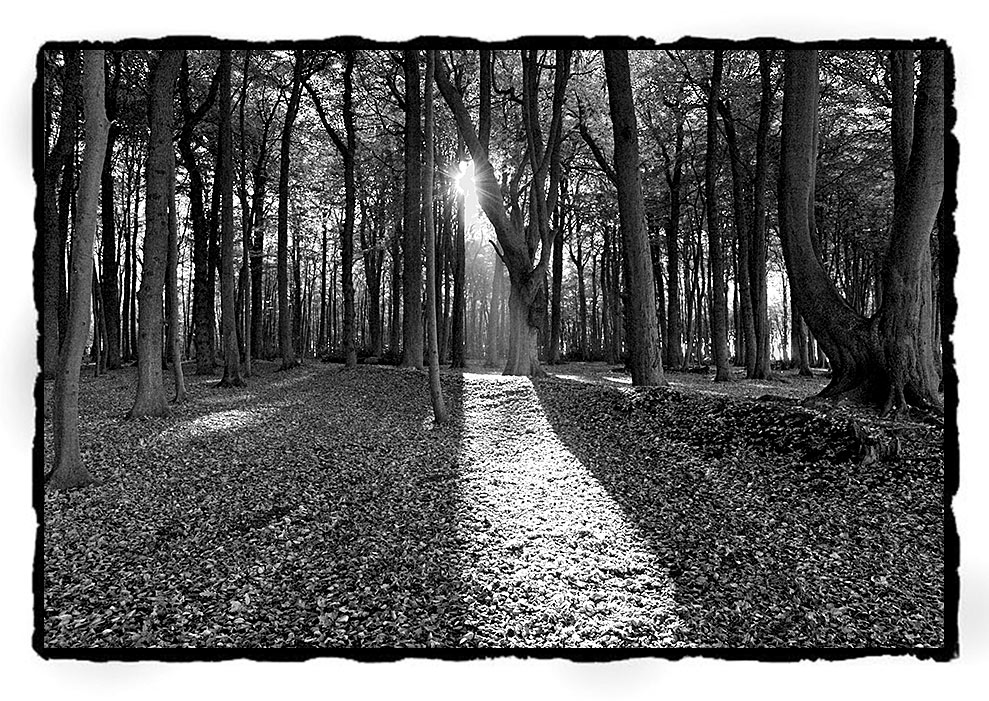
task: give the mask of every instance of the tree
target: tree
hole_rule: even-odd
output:
[[[165,287],[167,319],[167,331],[166,342],[172,368],[175,387],[175,403],[183,403],[186,398],[186,390],[182,365],[182,336],[181,313],[178,280],[178,220],[176,207],[175,166],[175,156],[173,148],[168,150],[169,159],[167,176],[168,190],[168,236]]]
[[[356,56],[353,50],[344,51],[343,98],[342,107],[345,137],[341,137],[330,123],[318,94],[307,79],[304,84],[312,99],[324,128],[342,157],[344,169],[345,205],[344,223],[341,232],[341,268],[344,302],[343,343],[346,367],[352,368],[357,366],[353,271],[354,237],[356,210],[356,162],[357,138],[353,98],[353,77]]]
[[[819,395],[823,397],[853,396],[876,402],[889,412],[913,405],[938,411],[944,406],[937,392],[937,377],[928,329],[923,328],[924,305],[931,302],[919,293],[930,267],[924,268],[923,248],[927,245],[939,209],[944,183],[944,50],[922,51],[920,79],[915,104],[910,154],[897,189],[903,196],[894,196],[893,225],[883,270],[883,299],[878,313],[869,319],[851,307],[828,277],[814,248],[811,235],[816,162],[815,151],[819,87],[817,51],[787,50],[784,63],[784,92],[780,182],[780,229],[791,292],[801,313],[832,365],[832,380]]]
[[[101,176],[101,226],[102,260],[101,292],[103,302],[103,318],[106,330],[105,351],[107,369],[118,369],[121,364],[121,334],[120,297],[118,283],[118,255],[114,199],[113,154],[114,146],[121,131],[118,121],[117,95],[122,73],[122,51],[113,51],[112,56],[112,79],[110,79],[110,62],[107,66],[106,113],[110,123],[107,145],[107,152]]]
[[[245,385],[240,370],[240,354],[237,338],[234,256],[233,199],[233,157],[231,115],[232,106],[231,87],[231,51],[226,49],[220,51],[219,71],[220,75],[219,100],[220,124],[219,145],[220,155],[219,159],[220,169],[216,175],[220,184],[221,268],[220,274],[221,288],[221,316],[224,369],[219,387],[237,387]]]
[[[278,325],[278,337],[282,369],[289,369],[297,364],[295,349],[293,345],[292,322],[289,306],[288,273],[288,230],[289,180],[291,156],[291,140],[293,127],[300,100],[303,81],[304,65],[304,51],[298,48],[294,53],[293,74],[290,93],[281,137],[278,194],[277,249]]]
[[[64,172],[63,179],[71,177],[72,158],[75,147],[80,88],[79,81],[80,58],[78,50],[66,50],[64,54],[62,104],[60,112],[58,137],[45,160],[42,203],[43,209],[44,233],[43,304],[42,308],[43,374],[45,378],[52,378],[57,370],[60,342],[64,331],[59,324],[59,300],[64,284],[64,245],[59,228],[59,216],[68,216],[68,207],[58,205],[58,183],[60,174]]]
[[[402,241],[403,304],[402,367],[423,367],[422,296],[422,243],[420,214],[422,141],[419,51],[407,49],[402,52],[405,87],[404,159],[405,170],[403,212],[404,223]]]
[[[629,365],[634,385],[665,385],[658,334],[653,275],[648,237],[645,230],[640,176],[636,117],[634,109],[627,50],[605,50],[604,55],[610,111],[613,125],[615,150],[614,167],[617,187],[620,225],[624,247],[623,263],[628,289],[628,323]]]
[[[172,143],[173,115],[173,90],[180,67],[183,53],[179,50],[163,50],[154,58],[149,81],[149,122],[150,126],[146,180],[147,192],[145,211],[146,222],[141,286],[138,295],[138,384],[135,402],[129,414],[130,418],[166,415],[167,409],[162,383],[162,309],[169,227],[168,222],[168,198]]]
[[[728,381],[731,377],[728,359],[727,336],[727,295],[725,281],[725,271],[716,183],[718,147],[717,111],[723,67],[723,51],[715,49],[707,106],[707,135],[704,177],[711,285],[710,305],[711,327],[711,338],[716,369],[715,382]]]
[[[434,174],[433,113],[433,79],[435,54],[433,50],[426,50],[426,61],[424,109],[425,115],[425,158],[422,187],[422,213],[426,242],[426,306],[430,392],[435,421],[438,425],[445,423],[448,417],[440,383],[435,298],[436,283],[435,256],[435,230],[433,218],[433,178]]]
[[[201,104],[194,109],[192,105],[191,81],[188,51],[183,56],[179,82],[180,104],[183,118],[177,141],[184,165],[189,175],[190,218],[193,232],[194,247],[193,254],[194,275],[193,288],[193,330],[196,353],[196,370],[198,374],[211,375],[215,368],[215,347],[214,326],[215,320],[213,270],[211,262],[211,236],[204,203],[206,186],[193,141],[195,128],[203,119],[214,103],[218,87],[218,71],[214,76],[206,96]]]
[[[443,60],[436,61],[436,82],[454,116],[460,136],[465,141],[474,163],[475,182],[479,204],[496,232],[501,256],[508,271],[510,284],[509,305],[510,326],[507,358],[504,375],[545,375],[539,363],[536,343],[543,313],[538,296],[550,257],[553,233],[548,220],[548,212],[555,208],[559,187],[559,150],[562,139],[562,122],[567,82],[569,78],[571,53],[565,49],[556,52],[551,124],[545,144],[540,130],[536,72],[536,51],[523,52],[523,124],[532,179],[530,186],[530,223],[524,227],[521,218],[510,216],[488,155],[488,145],[483,142],[479,134],[485,134],[485,129],[476,129],[460,91],[455,89]],[[482,96],[478,124],[490,126],[490,100]],[[550,179],[547,193],[546,177]]]
[[[101,176],[109,127],[104,105],[104,51],[87,49],[82,56],[83,71],[82,90],[85,147],[81,171],[73,239],[70,274],[68,322],[64,341],[58,355],[55,379],[53,417],[55,454],[54,465],[46,480],[49,486],[58,490],[84,486],[95,481],[81,460],[78,427],[79,401],[79,380],[82,356],[89,330],[94,241]]]

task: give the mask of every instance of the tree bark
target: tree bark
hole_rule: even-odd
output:
[[[95,481],[82,461],[78,428],[79,402],[79,380],[82,357],[89,330],[92,276],[94,267],[93,252],[101,174],[106,151],[107,136],[109,127],[105,112],[104,95],[104,51],[88,50],[83,53],[82,97],[84,112],[85,148],[81,170],[70,274],[68,323],[65,338],[58,356],[55,376],[53,418],[55,455],[53,467],[46,479],[47,485],[55,490],[86,486]]]
[[[233,146],[231,116],[232,105],[231,72],[231,50],[220,49],[219,126],[220,169],[216,176],[219,180],[221,247],[221,321],[224,363],[223,375],[218,387],[237,387],[245,385],[240,370],[240,353],[237,337],[235,288],[233,202]]]
[[[178,229],[175,186],[175,157],[173,148],[168,150],[169,159],[167,176],[168,190],[167,200],[168,214],[168,234],[165,288],[168,314],[167,321],[167,335],[166,342],[172,366],[175,389],[175,403],[183,403],[186,399],[186,390],[182,365],[182,340],[181,313],[178,284]]]
[[[894,211],[890,242],[883,270],[883,302],[878,317],[883,359],[889,382],[886,410],[898,410],[910,404],[941,411],[944,405],[938,393],[939,380],[932,337],[930,237],[935,224],[943,193],[944,181],[944,50],[926,50],[921,53],[921,70],[913,122],[912,142],[906,168],[902,170],[902,148],[893,148],[898,178],[894,193]],[[894,115],[898,103],[894,97]]]
[[[628,289],[628,325],[629,363],[633,386],[665,385],[657,325],[657,318],[649,242],[644,226],[644,213],[640,178],[637,131],[627,50],[605,50],[604,55],[609,103],[614,132],[616,181],[620,224],[624,246],[623,262]]]
[[[193,333],[196,352],[196,374],[210,375],[215,371],[214,292],[210,259],[210,228],[205,209],[205,184],[192,141],[194,128],[211,107],[215,99],[218,80],[214,80],[207,96],[201,105],[194,110],[190,103],[189,74],[188,59],[184,56],[179,77],[179,90],[181,98],[183,122],[178,139],[179,150],[189,177],[190,218],[193,232]]]
[[[420,209],[422,198],[421,172],[422,164],[422,143],[419,50],[405,49],[403,53],[406,105],[404,135],[404,156],[405,178],[403,213],[404,223],[402,242],[403,302],[402,367],[423,367],[422,248]]]
[[[555,205],[552,161],[557,158],[562,132],[562,115],[566,84],[569,77],[570,51],[557,50],[551,127],[548,141],[544,149],[538,129],[538,108],[530,86],[523,91],[523,111],[527,114],[525,129],[530,146],[530,162],[536,164],[532,188],[541,192],[547,170],[551,179],[549,193],[536,194],[535,223],[531,222],[527,232],[510,217],[485,147],[476,131],[461,94],[453,85],[442,61],[436,62],[436,81],[443,96],[454,115],[458,131],[469,149],[475,168],[475,183],[481,207],[494,228],[510,280],[509,310],[510,314],[509,346],[504,374],[537,376],[546,374],[539,364],[536,341],[542,319],[536,301],[551,250],[548,226],[538,224],[546,221],[544,214]],[[531,54],[522,61],[526,71],[532,70],[532,58]],[[491,115],[480,114],[479,122],[487,122]],[[539,257],[533,260],[538,243]],[[482,98],[481,105],[491,103]]]
[[[162,381],[162,308],[168,237],[168,180],[171,160],[173,116],[173,90],[182,59],[182,50],[164,50],[159,52],[149,78],[149,118],[150,126],[146,182],[147,190],[145,209],[146,223],[141,287],[138,293],[139,302],[138,357],[138,385],[135,401],[128,418],[167,415],[167,408]]]
[[[66,159],[71,157],[74,150],[80,91],[80,59],[78,50],[65,50],[64,58],[63,98],[59,121],[59,136],[45,161],[43,186],[44,246],[42,326],[43,352],[43,376],[47,379],[54,377],[58,367],[59,352],[62,330],[59,326],[59,300],[64,284],[64,266],[65,248],[59,228],[59,216],[68,212],[62,212],[58,202],[58,182],[60,173],[66,172],[62,177],[71,177],[71,168],[65,172]]]
[[[746,377],[751,379],[755,376],[757,348],[754,317],[752,304],[751,275],[750,271],[751,243],[754,237],[753,222],[750,216],[751,209],[747,192],[748,188],[745,172],[746,164],[743,160],[735,128],[733,116],[729,102],[719,100],[719,105],[730,155],[732,179],[732,197],[737,245],[736,268],[736,289],[741,333],[736,336],[746,371]]]
[[[768,314],[766,212],[767,212],[766,197],[768,173],[768,138],[772,107],[771,52],[762,49],[759,53],[761,87],[760,110],[756,139],[755,173],[753,187],[753,219],[749,269],[756,356],[752,379],[767,379],[771,376],[770,329]]]
[[[111,121],[106,150],[109,157],[105,157],[101,178],[101,226],[102,260],[101,292],[103,304],[103,316],[106,330],[105,345],[106,366],[107,370],[121,367],[120,296],[118,284],[119,269],[114,197],[114,183],[112,163],[113,149],[121,129],[115,121],[117,116],[117,90],[121,77],[121,52],[117,51],[113,53],[113,73],[105,99],[107,118]]]
[[[293,343],[291,311],[289,307],[288,262],[288,184],[290,168],[292,131],[300,100],[303,78],[303,50],[297,49],[294,53],[293,79],[281,138],[278,195],[277,250],[277,262],[278,336],[282,370],[289,369],[297,365],[296,352]]]
[[[724,259],[716,185],[717,167],[717,110],[723,66],[723,51],[715,50],[713,67],[707,106],[707,134],[705,164],[705,198],[707,210],[707,223],[709,246],[709,267],[711,279],[710,310],[711,341],[716,373],[714,378],[716,382],[731,380],[727,342],[728,317]]]
[[[440,424],[446,423],[448,416],[441,388],[439,370],[439,359],[437,349],[436,306],[434,300],[436,284],[434,252],[435,248],[435,233],[432,204],[434,159],[433,132],[433,80],[435,55],[433,50],[427,50],[426,57],[425,94],[424,101],[425,123],[425,158],[422,194],[422,213],[426,242],[426,306],[430,391],[435,423]]]

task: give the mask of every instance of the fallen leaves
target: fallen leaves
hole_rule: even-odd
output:
[[[87,490],[45,493],[43,630],[45,646],[341,647],[508,646],[938,646],[943,639],[943,452],[937,427],[858,420],[879,442],[897,435],[898,455],[864,464],[854,456],[856,437],[847,420],[816,409],[742,401],[691,391],[700,379],[675,376],[674,390],[640,390],[582,382],[493,379],[479,390],[460,374],[442,374],[453,421],[433,428],[425,373],[364,366],[347,372],[322,363],[277,373],[271,364],[258,362],[247,390],[212,390],[211,378],[187,377],[190,400],[163,419],[123,421],[133,394],[133,368],[83,380],[81,434],[87,466],[104,484]]]

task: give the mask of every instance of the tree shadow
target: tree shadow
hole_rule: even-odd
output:
[[[534,383],[545,414],[560,440],[576,455],[639,529],[674,579],[684,641],[707,647],[896,647],[941,644],[943,595],[936,581],[918,581],[918,573],[889,553],[910,526],[898,523],[898,509],[917,508],[915,504],[889,504],[887,490],[867,488],[852,464],[820,466],[795,460],[773,459],[684,438],[646,412],[636,412],[634,398],[641,390],[594,386],[555,378]],[[933,544],[932,564],[938,563],[938,513],[921,514],[930,529],[922,534]],[[672,398],[669,412],[683,411]]]
[[[346,648],[455,646],[463,639],[467,596],[458,568],[456,479],[463,431],[461,375],[443,374],[443,386],[451,418],[445,426],[433,427],[426,373],[367,367],[341,373],[316,366],[306,381],[279,384],[279,379],[252,382],[246,406],[212,403],[144,427],[149,440],[120,447],[124,465],[107,485],[76,496],[71,504],[55,494],[46,518],[45,646],[280,647]],[[90,566],[84,575],[95,595],[78,601],[71,593],[78,575],[72,568],[84,558]],[[209,421],[214,421],[209,431],[189,431]],[[72,539],[64,530],[73,523]]]

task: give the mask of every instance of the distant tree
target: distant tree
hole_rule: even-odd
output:
[[[610,110],[613,124],[615,150],[614,169],[618,194],[619,215],[624,249],[623,263],[628,291],[627,313],[628,317],[629,365],[634,385],[665,385],[659,340],[654,285],[648,238],[645,228],[639,166],[637,129],[627,50],[606,50],[604,54]]]
[[[183,55],[181,50],[162,50],[154,58],[149,80],[149,148],[146,179],[147,191],[145,210],[146,222],[141,286],[138,295],[138,384],[135,402],[129,414],[130,418],[165,415],[167,411],[162,382],[162,322],[163,294],[169,232],[168,217],[168,201],[170,166],[172,160],[173,94]]]
[[[51,488],[62,489],[85,486],[95,481],[81,460],[78,428],[79,400],[79,380],[82,357],[89,330],[92,276],[94,267],[93,253],[101,175],[109,127],[104,105],[104,51],[88,50],[83,53],[82,99],[84,114],[84,150],[80,178],[71,258],[68,321],[65,338],[58,356],[54,392],[53,422],[55,455],[53,469],[48,473],[46,481]]]

